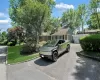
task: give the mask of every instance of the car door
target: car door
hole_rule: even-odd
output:
[[[66,49],[67,48],[67,44],[65,42],[61,44],[61,47],[63,53]]]
[[[63,45],[64,45],[62,40],[59,40],[58,45],[58,53],[61,54],[64,50]]]
[[[62,53],[64,50],[65,52],[66,45],[64,40],[63,39],[61,45],[60,45]]]

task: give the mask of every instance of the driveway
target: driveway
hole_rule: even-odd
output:
[[[39,59],[34,60],[27,62],[19,64],[13,65],[8,65],[7,68],[7,79],[10,80],[100,80],[100,63],[86,58],[82,58],[81,56],[81,58],[76,55],[76,51],[77,52],[81,51],[81,48],[79,44],[71,44],[71,51],[69,53],[65,53],[61,56],[60,57],[57,62],[53,63],[49,60],[43,60],[39,58]]]

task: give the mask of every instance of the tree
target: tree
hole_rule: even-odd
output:
[[[44,27],[44,32],[50,32],[52,34],[56,31],[57,31],[60,26],[61,28],[60,20],[61,19],[57,18],[52,17],[50,18],[46,21],[45,20]]]
[[[77,11],[72,9],[68,10],[67,11],[63,13],[61,20],[63,26],[66,26],[67,29],[68,27],[72,29],[77,29],[75,28],[79,27],[80,22],[79,24],[80,19],[79,21],[79,16],[77,15]]]
[[[24,32],[23,28],[18,26],[18,27],[9,28],[8,31],[8,42],[12,42],[13,41],[20,44],[22,42],[24,42],[25,38]]]
[[[98,27],[99,30],[100,26],[100,17],[99,16],[100,12],[98,10],[100,7],[100,0],[91,0],[90,3],[89,7],[90,5],[90,12],[91,16],[90,14],[91,18],[94,16],[95,20],[96,18],[95,23],[97,23],[97,25],[95,25],[95,24],[93,25]],[[90,22],[93,23],[95,22]],[[90,18],[90,20],[91,20],[91,19]]]
[[[23,26],[21,27],[25,28],[27,44],[31,46],[37,46],[39,39],[38,41],[39,34],[40,36],[43,30],[43,24],[45,20],[49,17],[51,13],[51,9],[49,5],[48,4],[43,2],[43,3],[39,1],[35,0],[24,0],[21,2],[18,0],[18,2],[15,0],[10,0],[10,5],[11,3],[10,8],[10,12],[9,10],[10,18],[11,18],[13,22],[18,23],[16,24]]]
[[[2,41],[2,37],[1,30],[0,28],[0,43]]]
[[[98,23],[97,18],[95,14],[91,14],[89,20],[88,19],[87,23],[89,27],[89,29],[98,29]],[[100,17],[100,13],[98,13],[99,18]]]
[[[77,9],[78,12],[77,13],[80,20],[81,21],[82,31],[84,30],[84,25],[86,24],[86,20],[88,15],[86,14],[88,13],[87,10],[87,6],[84,4],[82,4],[78,6],[78,11]]]

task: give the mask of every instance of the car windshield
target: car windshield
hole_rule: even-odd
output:
[[[47,43],[43,46],[51,47],[55,46],[56,42],[56,40],[52,40],[54,41],[47,41]]]

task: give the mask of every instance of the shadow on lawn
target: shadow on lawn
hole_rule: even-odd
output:
[[[86,58],[80,57],[82,58],[78,58],[76,62],[75,71],[72,75],[75,77],[75,80],[100,80],[100,63],[96,61]]]
[[[35,62],[34,60],[34,63],[40,66],[47,66],[51,64],[56,63],[54,62],[53,61],[46,58],[44,59],[39,58],[39,60],[38,58]],[[58,59],[66,53],[67,52],[65,52],[61,54]]]

